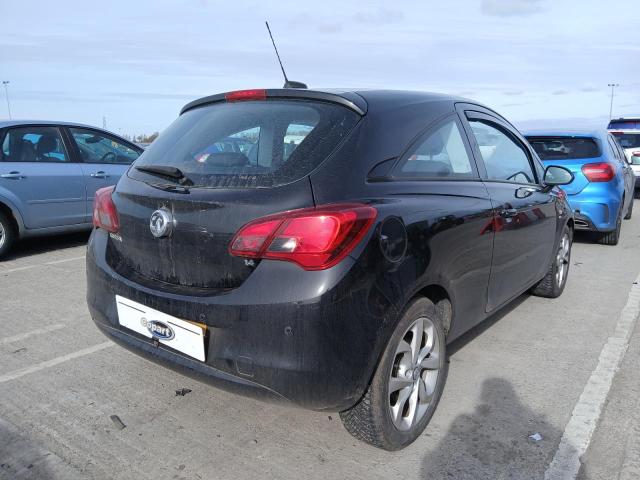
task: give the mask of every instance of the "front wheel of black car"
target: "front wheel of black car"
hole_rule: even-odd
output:
[[[417,298],[410,303],[389,340],[369,387],[361,400],[354,407],[340,413],[344,427],[355,437],[385,450],[398,450],[413,442],[423,431],[429,422],[436,408],[445,384],[448,368],[445,337],[442,321],[433,303],[425,298]]]
[[[565,225],[557,250],[552,260],[546,275],[539,283],[535,285],[531,291],[533,295],[550,298],[556,298],[561,295],[565,287],[569,272],[572,242],[572,231],[569,227]]]
[[[8,253],[16,239],[16,233],[15,228],[11,220],[4,212],[0,211],[0,260]]]

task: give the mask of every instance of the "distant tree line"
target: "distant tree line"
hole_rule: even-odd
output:
[[[125,138],[130,141],[137,143],[150,143],[154,141],[158,136],[159,132],[155,132],[149,135],[145,134],[134,135],[124,134],[124,138]]]

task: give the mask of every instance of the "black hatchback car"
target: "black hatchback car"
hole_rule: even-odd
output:
[[[114,188],[100,190],[94,206],[94,230],[87,249],[88,305],[96,325],[114,341],[154,361],[231,391],[286,401],[314,410],[339,411],[346,429],[359,439],[389,450],[402,448],[421,434],[437,406],[447,375],[446,344],[527,290],[546,297],[559,297],[567,281],[574,220],[561,190],[554,187],[572,181],[571,173],[560,167],[543,168],[534,151],[510,123],[494,111],[467,100],[427,93],[392,91],[323,91],[275,89],[239,91],[204,98],[186,105],[177,120],[149,147]]]

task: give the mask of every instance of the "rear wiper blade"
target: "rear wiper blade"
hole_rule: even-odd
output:
[[[134,167],[136,170],[154,175],[170,178],[177,180],[182,185],[193,185],[193,182],[185,176],[183,172],[177,167],[157,165],[142,165]]]
[[[166,191],[178,193],[183,193],[187,194],[190,193],[189,186],[185,186],[177,184],[160,184],[150,183],[149,185],[153,187]]]

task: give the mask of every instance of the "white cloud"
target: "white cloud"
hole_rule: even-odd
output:
[[[552,2],[548,0],[459,0],[455,9],[444,3],[409,0],[391,5],[387,0],[371,0],[366,6],[340,0],[323,0],[311,11],[293,0],[265,2],[237,0],[231,4],[201,0],[178,2],[174,0],[113,0],[98,16],[86,15],[86,0],[65,0],[65,9],[45,0],[0,0],[0,53],[4,79],[11,81],[12,114],[21,118],[58,118],[100,124],[106,115],[110,125],[131,132],[162,130],[189,99],[235,89],[282,86],[282,76],[263,22],[268,18],[288,75],[313,87],[336,87],[414,89],[457,94],[503,109],[511,121],[561,116],[593,118],[609,112],[609,82],[621,83],[614,104],[615,113],[638,113],[640,106],[633,106],[640,90],[640,63],[631,61],[637,47],[637,20],[631,15],[620,15],[620,11],[633,11],[638,0],[618,0],[617,9],[602,9],[601,0],[582,0],[577,10],[574,2]],[[37,16],[25,17],[25,3],[39,12]],[[6,106],[0,102],[0,117],[6,116]],[[552,95],[564,89],[570,91],[563,95]]]

